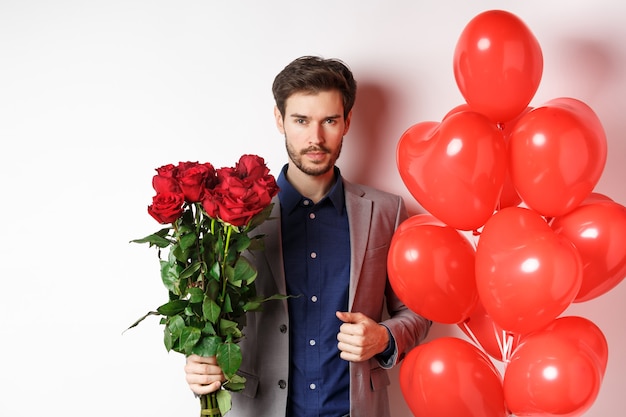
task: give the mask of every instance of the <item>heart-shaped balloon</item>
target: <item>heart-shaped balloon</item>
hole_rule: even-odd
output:
[[[421,122],[410,127],[400,138],[397,149],[397,164],[401,178],[415,199],[430,213],[451,227],[461,230],[475,230],[481,227],[493,213],[498,203],[506,174],[507,159],[506,148],[501,131],[485,116],[475,112],[468,111],[453,114],[447,117],[441,122]]]
[[[508,165],[503,186],[498,205],[498,209],[513,206],[518,206],[522,201],[512,181]],[[530,111],[533,107],[527,107],[513,119],[503,122],[494,123],[502,133],[506,146],[508,147],[509,138],[514,127],[521,117]],[[473,111],[468,104],[461,104],[450,110],[444,117],[444,119],[453,114],[465,111]]]
[[[509,168],[512,180],[520,196],[527,205],[544,216],[551,217],[563,215],[578,206],[591,193],[601,176],[607,157],[607,146],[605,132],[598,118],[591,108],[581,101],[571,98],[559,98],[551,100],[523,115],[515,125],[509,139]]]
[[[563,236],[574,243],[580,253],[583,264],[583,278],[581,287],[574,301],[579,302],[588,301],[606,293],[618,285],[626,276],[626,207],[611,200],[602,200],[595,194],[578,207],[563,216],[555,217],[551,224],[552,229],[558,234]]]
[[[575,417],[582,416],[594,402],[599,392],[602,380],[602,364],[578,343],[560,331],[540,331],[530,335],[522,341],[514,353],[505,371],[503,385],[504,396],[509,409],[515,416],[552,416]]]
[[[468,417],[505,417],[509,415],[505,405],[501,375],[487,356],[474,345],[455,337],[440,337],[426,343],[421,344],[410,351],[401,364],[399,376],[401,391],[406,402],[414,416],[441,417],[459,416]]]
[[[465,320],[473,309],[478,299],[474,274],[475,251],[473,245],[462,233],[427,214],[419,214],[411,217],[403,222],[393,235],[390,245],[387,264],[390,284],[397,295],[409,309],[431,320],[442,323],[453,324]]]
[[[531,210],[521,207],[508,207],[494,214],[485,225],[479,239],[476,252],[476,278],[479,297],[491,318],[504,329],[522,335],[541,328],[551,322],[571,304],[579,290],[582,282],[582,261],[576,247],[567,239],[555,233],[541,216]]]

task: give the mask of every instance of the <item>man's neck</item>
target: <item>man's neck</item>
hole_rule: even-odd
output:
[[[316,176],[307,174],[301,171],[296,167],[290,164],[286,173],[286,178],[301,195],[311,200],[315,203],[319,202],[331,189],[335,181],[334,174],[334,169],[329,170],[327,173]]]

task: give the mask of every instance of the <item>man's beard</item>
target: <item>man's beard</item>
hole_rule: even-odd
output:
[[[342,149],[343,139],[334,154],[327,148],[323,146],[310,147],[298,152],[291,146],[289,144],[285,137],[285,144],[288,155],[290,159],[299,170],[308,175],[315,176],[319,176],[324,174],[331,170],[334,167],[335,163],[339,157]],[[321,164],[315,164],[312,166],[305,166],[302,159],[303,155],[312,151],[321,151],[331,155],[330,160]]]

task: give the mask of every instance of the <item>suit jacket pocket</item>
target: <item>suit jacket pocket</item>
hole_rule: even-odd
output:
[[[254,398],[257,396],[257,392],[259,383],[259,378],[256,376],[241,370],[240,369],[237,373],[242,376],[246,378],[245,386],[241,393],[243,395],[250,398]]]

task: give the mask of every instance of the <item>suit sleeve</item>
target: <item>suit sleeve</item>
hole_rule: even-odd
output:
[[[431,321],[417,314],[404,305],[392,288],[388,276],[385,291],[387,310],[389,318],[381,322],[389,331],[393,340],[391,343],[396,346],[392,355],[385,357],[378,357],[379,364],[384,368],[390,368],[399,363],[412,348],[416,346],[425,339],[432,324]],[[408,214],[402,198],[398,197],[397,204],[395,229],[397,229],[401,222],[408,218]]]

